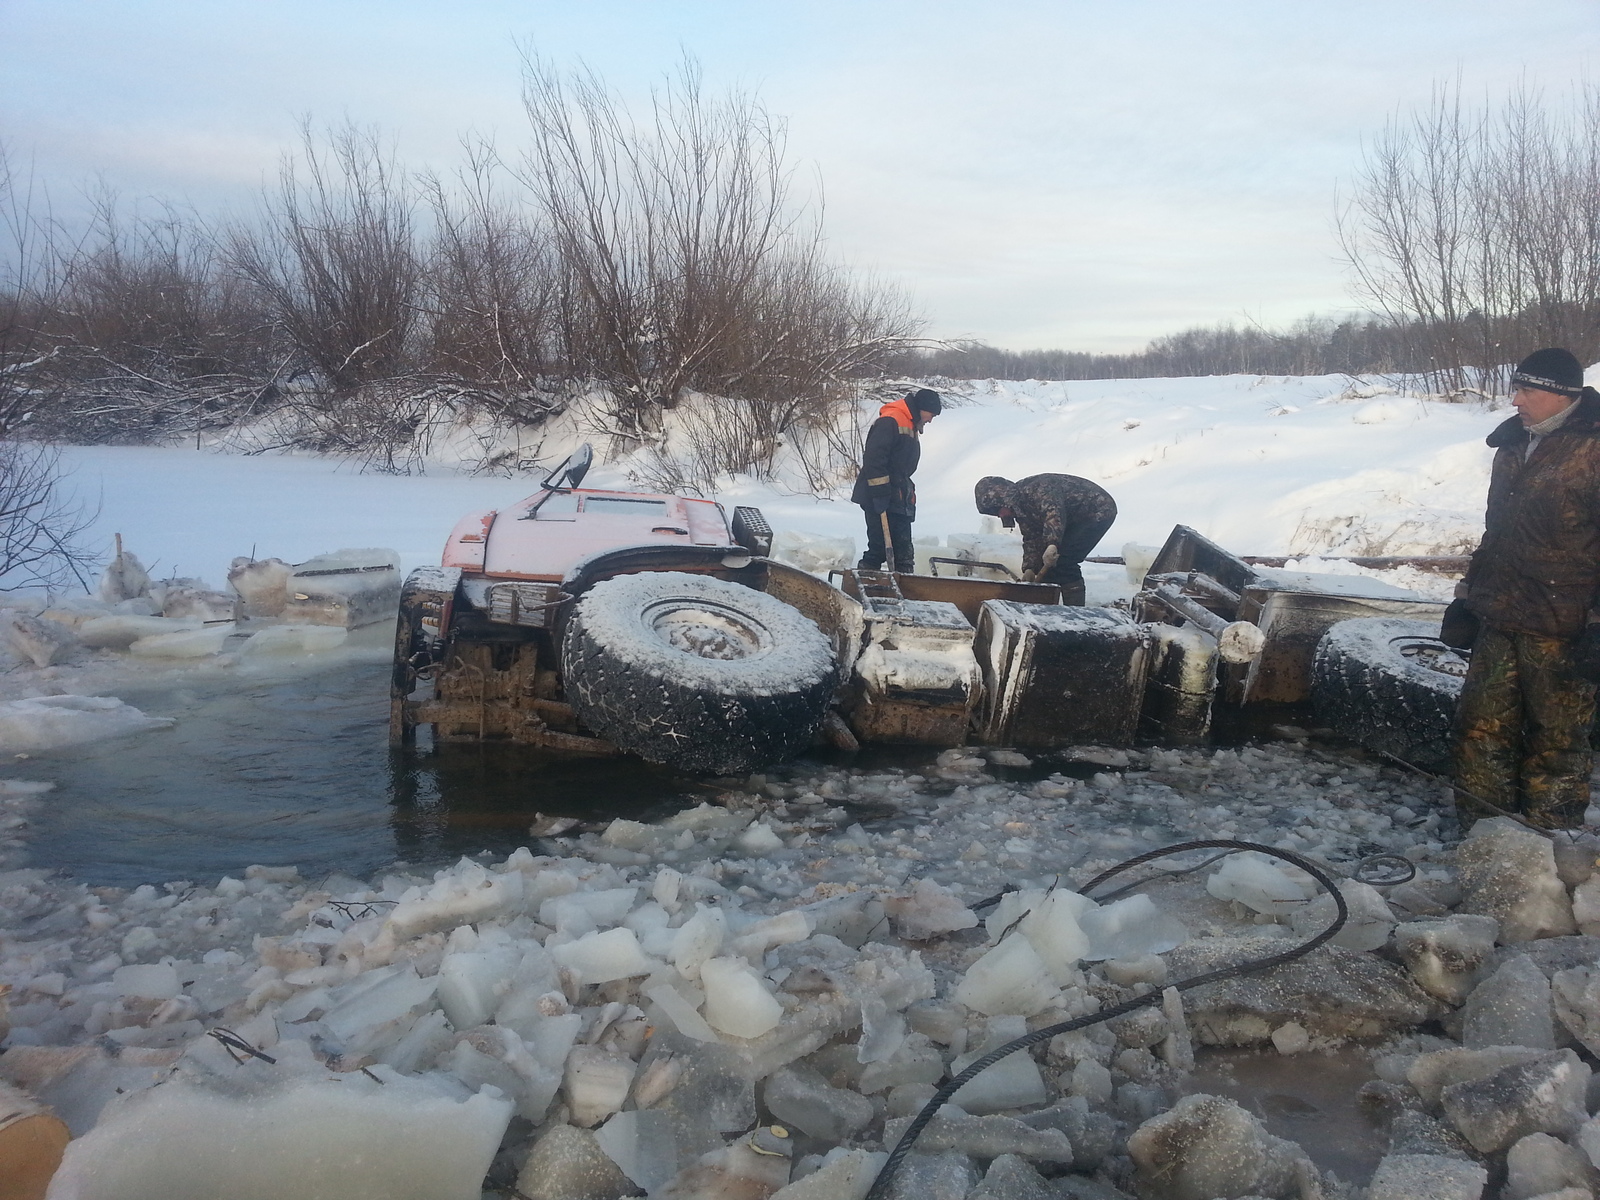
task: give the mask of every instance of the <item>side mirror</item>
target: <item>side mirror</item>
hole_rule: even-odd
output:
[[[577,487],[586,475],[593,461],[593,452],[590,443],[584,443],[549,474],[541,486],[550,491],[567,491]]]

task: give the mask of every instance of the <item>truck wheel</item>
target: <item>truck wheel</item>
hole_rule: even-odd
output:
[[[1468,661],[1438,639],[1439,623],[1395,618],[1361,618],[1335,623],[1318,643],[1313,669],[1312,702],[1319,721],[1368,749],[1389,753],[1430,771],[1443,772],[1450,770],[1453,719]]]
[[[680,769],[720,774],[742,773],[788,757],[809,744],[831,701],[837,675],[831,645],[815,624],[796,609],[762,592],[711,577],[674,572],[647,572],[602,580],[579,599],[567,624],[563,646],[564,693],[584,725],[626,751]]]

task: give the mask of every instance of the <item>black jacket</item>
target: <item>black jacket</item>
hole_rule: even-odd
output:
[[[920,461],[920,441],[904,400],[883,406],[879,417],[869,429],[862,452],[862,464],[850,500],[875,512],[882,511],[915,517],[916,495],[912,477]],[[902,414],[906,419],[904,423],[896,417]]]
[[[1544,437],[1528,458],[1524,455],[1530,436],[1517,416],[1506,420],[1489,435],[1486,443],[1496,449],[1488,497],[1485,534],[1466,575],[1468,607],[1480,618],[1502,629],[1559,638],[1576,638],[1600,600],[1600,394],[1585,387],[1578,406],[1560,428]]]

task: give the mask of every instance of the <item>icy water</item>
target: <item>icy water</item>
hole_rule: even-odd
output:
[[[1366,1186],[1383,1154],[1387,1140],[1358,1106],[1358,1089],[1374,1077],[1369,1057],[1360,1047],[1330,1052],[1310,1052],[1286,1057],[1271,1051],[1237,1050],[1201,1050],[1196,1068],[1187,1081],[1186,1092],[1219,1095],[1234,1099],[1258,1117],[1272,1134],[1300,1143],[1319,1169],[1335,1171],[1344,1182]]]
[[[178,718],[174,729],[33,757],[9,774],[55,782],[57,788],[33,819],[29,865],[60,869],[94,886],[215,879],[253,864],[298,864],[306,876],[338,870],[360,876],[402,861],[426,865],[486,850],[502,856],[527,842],[535,813],[604,820],[621,815],[643,820],[705,799],[708,785],[630,760],[561,761],[514,746],[449,746],[434,752],[391,752],[387,745],[388,630],[368,631],[344,661],[319,670],[277,674],[241,687],[241,680],[212,677],[174,686],[120,687],[115,694],[152,715]]]

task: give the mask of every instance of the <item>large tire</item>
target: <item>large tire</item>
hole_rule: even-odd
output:
[[[1439,640],[1438,622],[1387,618],[1360,618],[1335,623],[1319,641],[1313,666],[1312,701],[1319,722],[1369,749],[1391,754],[1430,771],[1448,772],[1451,764],[1452,724],[1467,665],[1466,660]]]
[[[832,647],[815,623],[790,606],[762,592],[711,577],[675,572],[648,572],[605,579],[580,597],[568,622],[562,647],[565,696],[585,726],[624,750],[650,761],[700,773],[737,774],[788,758],[809,743],[832,698],[837,673]]]

